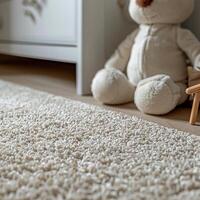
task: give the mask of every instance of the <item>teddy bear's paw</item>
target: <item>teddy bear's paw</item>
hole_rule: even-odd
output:
[[[93,80],[92,85],[91,87],[94,98],[99,101],[106,104],[120,104],[129,102],[133,101],[134,97],[135,88],[129,81],[125,75],[125,74],[118,70],[113,68],[109,68],[111,69],[104,69],[98,72]]]
[[[169,76],[165,75],[157,75],[143,80],[139,83],[135,92],[135,103],[138,109],[143,112],[149,114],[160,115],[168,113],[176,107],[181,97],[181,92],[179,86],[176,84],[174,82]]]

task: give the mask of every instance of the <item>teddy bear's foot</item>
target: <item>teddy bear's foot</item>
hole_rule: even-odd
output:
[[[135,103],[139,110],[145,113],[150,114],[159,115],[166,114],[172,110],[180,103],[181,99],[181,89],[169,76],[165,75],[157,75],[143,80],[139,83],[137,88],[135,92]]]
[[[135,88],[129,81],[126,76],[122,72],[118,70],[113,68],[108,68],[110,69],[104,69],[98,72],[95,77],[92,83],[92,87],[91,87],[94,98],[103,103],[108,104],[120,104],[129,102],[133,101],[134,97]]]

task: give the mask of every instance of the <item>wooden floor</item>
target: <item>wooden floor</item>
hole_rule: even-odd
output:
[[[72,99],[77,100],[91,104],[99,105],[104,107],[108,109],[119,111],[125,113],[129,115],[134,115],[150,121],[156,122],[160,124],[165,126],[179,129],[193,134],[200,135],[200,126],[192,126],[188,124],[189,117],[190,113],[190,105],[186,105],[179,107],[168,115],[157,117],[159,116],[153,116],[145,115],[141,113],[137,110],[133,104],[128,104],[114,107],[110,106],[104,106],[98,103],[90,96],[86,96],[82,97],[76,95],[75,72],[75,66],[71,64],[60,63],[56,62],[34,60],[30,59],[24,59],[12,57],[4,56],[0,56],[0,79],[12,82],[26,86],[36,89]]]

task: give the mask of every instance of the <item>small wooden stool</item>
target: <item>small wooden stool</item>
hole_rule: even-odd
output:
[[[190,124],[195,125],[197,121],[198,115],[199,106],[200,102],[200,84],[193,86],[187,89],[186,92],[189,95],[193,95],[194,97],[193,105],[190,118]]]

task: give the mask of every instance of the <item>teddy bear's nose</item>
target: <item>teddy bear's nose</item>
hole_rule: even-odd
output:
[[[150,6],[153,1],[154,0],[136,0],[136,3],[141,7],[146,7]]]

